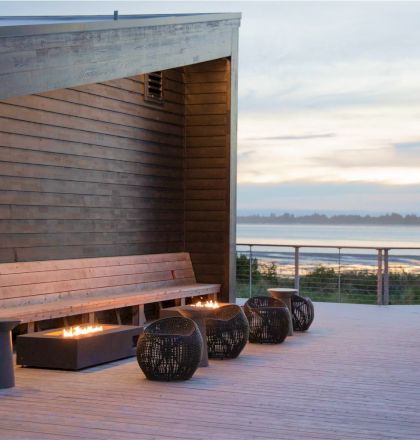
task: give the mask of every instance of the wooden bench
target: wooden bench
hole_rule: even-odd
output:
[[[196,281],[189,253],[168,253],[163,254],[45,261],[0,264],[0,318],[16,318],[27,324],[29,332],[34,329],[34,322],[43,320],[82,314],[89,314],[89,322],[94,322],[94,312],[131,306],[136,306],[133,313],[138,324],[144,323],[144,304],[204,295],[216,296],[220,290],[220,284],[201,284]]]

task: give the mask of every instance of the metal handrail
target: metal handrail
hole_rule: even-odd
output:
[[[396,246],[361,246],[339,245],[325,245],[303,244],[285,244],[251,243],[237,243],[236,246],[242,246],[275,247],[308,248],[320,248],[343,249],[371,249],[377,250],[379,249],[384,250],[388,249],[389,250],[395,249],[396,250],[420,250],[420,247],[404,246],[400,247]]]
[[[249,247],[249,294],[252,295],[252,284],[253,286],[252,271],[253,248],[258,247],[263,247],[290,248],[294,249],[294,287],[299,290],[300,284],[300,251],[302,248],[337,249],[339,258],[338,289],[339,300],[341,300],[341,258],[342,256],[341,251],[345,249],[353,249],[376,250],[377,254],[377,305],[389,305],[389,252],[393,250],[420,250],[420,247],[414,246],[380,246],[336,245],[321,245],[301,243],[302,244],[283,244],[261,243],[237,243],[236,247]]]

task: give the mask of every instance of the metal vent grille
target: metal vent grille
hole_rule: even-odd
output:
[[[160,104],[164,103],[163,102],[163,78],[162,71],[157,72],[153,72],[145,75],[145,100]]]

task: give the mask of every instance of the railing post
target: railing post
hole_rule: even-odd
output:
[[[378,249],[377,252],[377,304],[382,306],[383,302],[383,284],[382,263],[382,249]]]
[[[384,249],[384,263],[383,284],[383,304],[385,305],[389,305],[389,249]]]
[[[249,245],[249,298],[253,297],[252,296],[252,257],[252,245]]]
[[[340,304],[341,302],[341,248],[338,248],[338,300]]]
[[[300,287],[300,283],[299,256],[299,247],[297,246],[295,246],[294,259],[294,288],[298,290],[298,292]]]

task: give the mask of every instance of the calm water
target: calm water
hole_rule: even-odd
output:
[[[415,250],[398,249],[390,251],[390,267],[403,269],[420,273],[420,226],[405,226],[317,225],[266,225],[238,224],[237,229],[237,243],[293,245],[350,246],[385,247],[393,248],[410,247],[419,247]],[[337,249],[319,248],[307,248],[303,247],[300,251],[300,261],[303,266],[311,267],[321,264],[325,265],[336,264],[339,257]],[[340,256],[342,264],[350,268],[376,267],[377,261],[377,250],[343,249]],[[281,247],[277,248],[261,246],[253,248],[253,255],[261,260],[275,261],[283,265],[289,266],[293,265],[293,250],[289,247]],[[238,250],[248,252],[248,247],[238,247]]]
[[[267,225],[237,224],[237,243],[287,244],[296,244],[344,246],[401,247],[420,247],[420,226],[411,226],[337,225]]]

